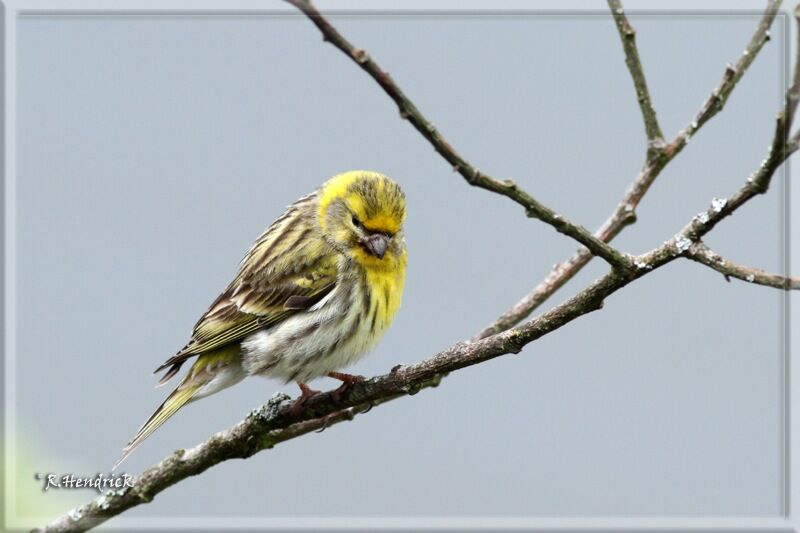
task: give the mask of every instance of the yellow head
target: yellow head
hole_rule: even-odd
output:
[[[402,228],[405,216],[405,196],[400,186],[384,175],[369,171],[351,171],[335,176],[324,184],[319,191],[319,223],[323,233],[330,243],[342,253],[353,259],[366,268],[378,270],[394,269],[405,262],[405,246]]]

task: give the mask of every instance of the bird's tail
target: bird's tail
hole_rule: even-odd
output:
[[[190,370],[178,385],[140,428],[132,439],[125,447],[122,455],[112,468],[114,470],[148,437],[182,407],[192,401],[209,395],[241,381],[246,375],[238,359],[239,349],[236,345],[235,350],[224,349],[199,356]]]

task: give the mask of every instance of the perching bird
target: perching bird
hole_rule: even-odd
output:
[[[302,394],[295,402],[296,408],[315,393],[305,382],[325,375],[343,381],[342,390],[359,378],[337,372],[366,354],[387,330],[401,302],[407,257],[403,231],[405,199],[402,189],[388,177],[371,171],[353,171],[335,176],[312,193],[296,201],[261,234],[243,259],[237,276],[198,321],[188,344],[154,371],[167,370],[158,384],[169,381],[189,359],[196,358],[190,369],[167,399],[159,406],[124,449],[115,469],[139,444],[183,406],[235,384],[251,374],[298,382]]]

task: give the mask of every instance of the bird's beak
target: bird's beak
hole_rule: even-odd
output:
[[[382,259],[385,253],[389,243],[389,237],[383,234],[376,233],[362,239],[361,242],[370,254]]]

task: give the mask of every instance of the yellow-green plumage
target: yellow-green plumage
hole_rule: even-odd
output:
[[[182,406],[234,384],[249,375],[262,375],[300,383],[322,376],[351,364],[370,350],[389,326],[400,304],[405,276],[406,250],[402,228],[405,216],[405,198],[399,186],[384,175],[367,171],[352,171],[332,178],[316,191],[296,201],[256,241],[243,259],[237,276],[197,323],[188,344],[155,371],[167,370],[160,383],[170,380],[188,359],[197,357],[191,369],[126,447],[121,461],[139,444]]]

